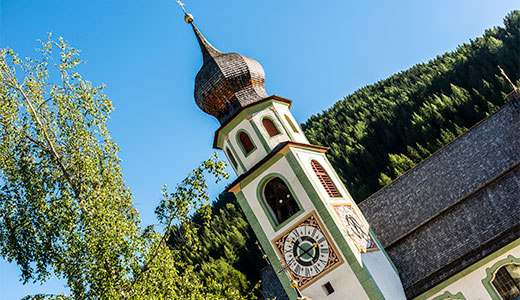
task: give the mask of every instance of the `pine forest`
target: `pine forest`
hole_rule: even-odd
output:
[[[310,117],[302,126],[309,141],[313,144],[330,147],[327,153],[329,159],[353,197],[358,203],[366,198],[447,144],[505,104],[505,96],[513,89],[500,73],[499,65],[514,83],[518,84],[520,77],[520,11],[513,11],[504,18],[504,26],[486,30],[482,36],[458,47],[455,51],[449,52],[371,85],[362,88],[336,103],[329,109]],[[259,293],[254,288],[258,283],[260,270],[267,265],[256,245],[254,235],[234,198],[228,195],[221,195],[213,204],[212,219],[208,222],[203,222],[195,215],[192,220],[202,228],[197,232],[203,249],[191,249],[183,244],[181,228],[170,240],[171,247],[186,250],[182,252],[183,259],[191,264],[200,265],[199,272],[229,282],[244,293]]]

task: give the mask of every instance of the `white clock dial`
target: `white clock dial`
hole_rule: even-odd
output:
[[[276,239],[272,241],[283,263],[292,279],[297,280],[299,289],[304,289],[310,284],[328,273],[343,262],[324,227],[314,211],[312,211],[298,223],[289,228],[279,235]]]
[[[327,265],[329,259],[330,247],[324,234],[316,227],[306,225],[302,225],[295,228],[288,234],[283,247],[284,251],[283,254],[288,267],[296,274],[305,277],[313,277],[321,273]]]

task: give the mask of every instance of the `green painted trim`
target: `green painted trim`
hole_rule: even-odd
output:
[[[299,134],[300,134],[301,129],[300,128],[300,132],[290,117],[285,113],[284,112],[284,117],[287,122],[293,131],[294,133]]]
[[[225,146],[224,152],[226,156],[230,156],[228,158],[228,160],[234,169],[237,174],[238,172],[238,162],[237,160],[231,151],[228,145],[226,148]]]
[[[419,300],[426,299],[438,293],[444,289],[448,286],[472,272],[486,264],[495,259],[506,253],[512,249],[520,245],[520,238],[489,255],[483,259],[477,262],[460,272],[456,274],[429,290],[414,298],[414,300]]]
[[[492,281],[494,280],[496,272],[503,266],[510,264],[516,264],[520,265],[520,258],[515,258],[514,256],[510,255],[505,258],[496,262],[490,267],[486,269],[486,277],[482,281],[484,286],[492,298],[494,300],[502,300],[502,298],[493,286]]]
[[[241,191],[236,194],[236,197],[246,217],[261,245],[263,249],[267,255],[270,263],[278,277],[285,291],[290,299],[296,299],[297,297],[295,290],[290,286],[290,279],[284,269],[273,247],[262,229],[259,225],[258,221],[249,204],[245,198],[242,191]]]
[[[379,248],[383,253],[387,259],[390,263],[397,276],[399,277],[399,272],[395,265],[380,242],[377,238],[375,234],[369,226],[369,232]]]
[[[237,143],[242,151],[242,152],[246,158],[251,154],[257,149],[256,145],[253,141],[253,140],[247,131],[243,129],[239,129],[241,130],[238,130],[235,136],[235,139]],[[246,134],[249,138],[254,148],[249,152],[247,152],[241,142],[239,137],[242,132]]]
[[[290,165],[315,207],[319,216],[336,242],[345,259],[352,269],[367,295],[370,299],[385,299],[382,293],[368,270],[364,265],[360,264],[356,258],[345,237],[341,232],[338,226],[334,221],[330,212],[325,205],[324,201],[320,197],[312,183],[309,176],[301,166],[300,162],[294,153],[291,151],[285,155]]]
[[[277,103],[288,106],[291,105],[280,100],[272,99],[269,100],[260,102],[258,105],[254,105],[242,111],[231,120],[230,122],[220,129],[219,135],[218,135],[216,144],[219,149],[222,148],[223,142],[223,138],[234,128],[242,121],[248,116],[252,114],[262,110],[270,106],[274,103]]]
[[[273,111],[275,115],[278,119],[284,130],[289,137],[291,141],[296,141],[290,130],[290,129],[287,128],[282,118],[276,109]]]
[[[456,294],[455,295],[447,291],[445,293],[434,298],[431,300],[443,300],[447,299],[460,300],[466,300],[466,299],[461,292],[459,292]]]
[[[299,149],[301,149],[318,153],[323,153],[327,151],[324,149],[319,149],[311,147],[307,147],[302,145],[292,145],[291,147]]]
[[[256,179],[259,175],[265,171],[275,163],[279,161],[280,159],[284,157],[284,155],[280,153],[278,153],[262,165],[255,170],[240,182],[240,187],[242,188],[246,187],[249,183]]]
[[[275,232],[279,231],[282,228],[296,218],[301,215],[304,211],[303,207],[300,202],[296,196],[296,194],[293,189],[289,182],[282,174],[276,173],[269,173],[261,179],[257,187],[257,199],[261,206],[264,212],[267,216]],[[277,221],[273,215],[272,210],[268,206],[264,198],[263,191],[266,183],[274,177],[278,177],[283,180],[286,185],[289,189],[298,206],[299,211],[280,224],[277,224]]]
[[[260,120],[262,124],[262,126],[267,136],[271,139],[279,136],[282,135],[282,129],[281,131],[279,125],[275,124],[277,123],[276,120],[272,119],[274,118],[268,115],[263,115]],[[265,119],[269,119],[273,124],[278,131],[278,134],[274,135],[275,136],[270,136],[267,130],[263,124],[263,120]],[[273,111],[275,114],[276,116],[276,112]]]
[[[265,139],[265,138],[261,133],[258,127],[255,122],[251,118],[250,123],[258,137],[261,142],[262,145],[266,152],[266,153],[270,153],[271,150]]]
[[[241,167],[243,171],[243,172],[247,172],[247,170],[242,162],[239,158],[236,151],[235,150],[231,142],[229,142],[228,145],[229,148],[231,149],[232,153],[238,162]]]

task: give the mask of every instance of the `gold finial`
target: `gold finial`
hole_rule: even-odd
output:
[[[183,11],[185,14],[184,18],[187,23],[192,23],[194,19],[194,18],[191,14],[187,13],[187,12],[184,7],[186,5],[179,0],[177,0],[176,3],[178,3],[181,7]]]

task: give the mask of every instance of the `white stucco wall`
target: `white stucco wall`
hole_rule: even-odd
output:
[[[231,165],[232,165],[226,149],[230,147],[235,151],[236,155],[232,152],[237,162],[237,167],[232,166],[238,176],[250,169],[266,156],[269,154],[265,149],[260,139],[263,139],[267,144],[270,151],[282,142],[291,141],[302,143],[309,143],[298,124],[292,115],[287,104],[274,102],[268,107],[255,113],[241,121],[237,124],[225,135],[222,147],[227,158]],[[256,148],[253,152],[246,156],[238,142],[237,136],[242,129],[248,134]],[[281,134],[273,137],[269,136],[262,123],[262,119],[267,116],[271,119],[279,130]],[[290,118],[297,130],[295,133],[285,117],[286,116]],[[251,124],[253,121],[259,131],[261,136],[258,135]],[[244,165],[243,169],[239,161]]]
[[[283,125],[287,132],[288,130],[294,139],[291,139],[295,142],[304,143],[308,144],[309,143],[307,139],[299,125],[290,111],[287,105],[275,102],[273,105],[279,116],[281,120],[280,121]],[[292,123],[295,127],[297,132],[294,131],[291,126],[287,121],[286,116],[292,121]]]
[[[283,232],[288,228],[297,223],[301,222],[302,218],[315,209],[311,201],[300,182],[293,171],[285,157],[274,164],[267,170],[262,173],[254,180],[242,189],[243,194],[250,206],[264,232],[271,243]],[[276,231],[273,228],[262,208],[257,195],[257,188],[261,180],[272,174],[280,174],[287,179],[289,184],[294,192],[295,196],[303,207],[304,211],[300,216]],[[349,299],[345,296],[361,300],[368,299],[361,285],[348,264],[342,254],[338,251],[344,262],[339,266],[325,275],[303,290],[304,294],[314,299],[321,299],[327,295],[322,285],[329,281],[335,290],[335,292],[325,298],[328,299]],[[337,245],[332,241],[337,249],[339,249]],[[278,257],[279,261],[284,258]]]
[[[405,300],[406,296],[399,277],[391,265],[383,252],[380,250],[378,251],[369,252],[361,254],[363,262],[373,278],[386,299],[390,300],[397,299]]]
[[[481,281],[487,277],[486,270],[495,264],[495,263],[504,259],[511,255],[516,258],[520,258],[520,239],[515,242],[517,246],[488,261],[484,258],[485,263],[476,269],[465,275],[461,278],[451,283],[432,296],[425,298],[415,298],[420,299],[431,300],[438,296],[443,294],[447,291],[455,295],[456,293],[461,292],[464,297],[468,300],[491,300],[492,298]],[[449,279],[445,282],[450,282],[454,279]],[[482,264],[477,261],[476,265]],[[472,269],[471,265],[468,269]],[[442,282],[439,286],[443,286]],[[501,250],[496,251],[501,253]]]
[[[240,160],[246,169],[242,169],[239,162],[236,170],[235,170],[238,176],[244,173],[252,167],[259,161],[265,157],[268,153],[264,148],[258,136],[252,126],[248,120],[243,120],[231,130],[230,130],[224,141],[223,146],[223,150],[230,146],[235,150],[237,156],[235,158],[237,161]],[[240,145],[238,144],[237,135],[243,129],[249,136],[254,144],[256,149],[252,152],[246,157]],[[227,161],[230,161],[229,156]],[[227,153],[225,152],[225,153],[227,157]]]
[[[284,156],[241,189],[242,192],[263,231],[270,242],[270,246],[274,248],[272,243],[288,228],[299,222],[309,213],[316,210],[309,196],[287,160]],[[332,170],[323,153],[297,148],[291,148],[291,152],[295,155],[308,176],[314,187],[325,204],[336,225],[347,238],[348,242],[360,264],[365,266],[377,283],[380,290],[384,295],[386,299],[399,300],[405,299],[400,281],[387,259],[381,251],[372,252],[367,256],[361,254],[350,240],[341,222],[332,208],[328,203],[333,202],[341,202],[354,204],[350,196]],[[320,278],[302,290],[303,294],[314,299],[368,299],[367,295],[337,244],[336,241],[332,240],[338,255],[342,257],[343,263]],[[275,231],[260,202],[263,196],[259,189],[261,183],[266,177],[281,175],[290,186],[304,211],[296,218]],[[331,199],[321,185],[310,164],[311,159],[319,161],[333,179],[343,197]],[[329,281],[336,292],[327,296],[323,285]],[[278,258],[279,260],[283,260],[282,256]]]
[[[346,189],[324,154],[317,154],[311,151],[298,149],[294,151],[299,159],[306,173],[314,180],[310,181],[315,185],[315,189],[319,192],[321,198],[326,200],[327,206],[336,224],[340,229],[344,235],[348,237],[347,232],[341,221],[330,204],[341,204],[346,203],[351,204],[364,223],[365,227],[369,229],[369,225],[359,209]],[[381,250],[364,253],[360,253],[357,247],[347,237],[347,242],[359,261],[364,264],[375,281],[386,299],[397,300],[406,298],[400,279],[386,256]],[[325,170],[343,197],[339,198],[331,198],[319,181],[312,168],[311,161],[317,160]]]
[[[277,116],[273,110],[274,106],[265,109],[252,115],[252,119],[265,139],[270,149],[274,148],[279,144],[286,141],[291,141],[290,137],[282,125],[281,120]],[[267,132],[262,123],[262,119],[266,117],[271,119],[280,132],[280,134],[273,137],[270,137]]]

